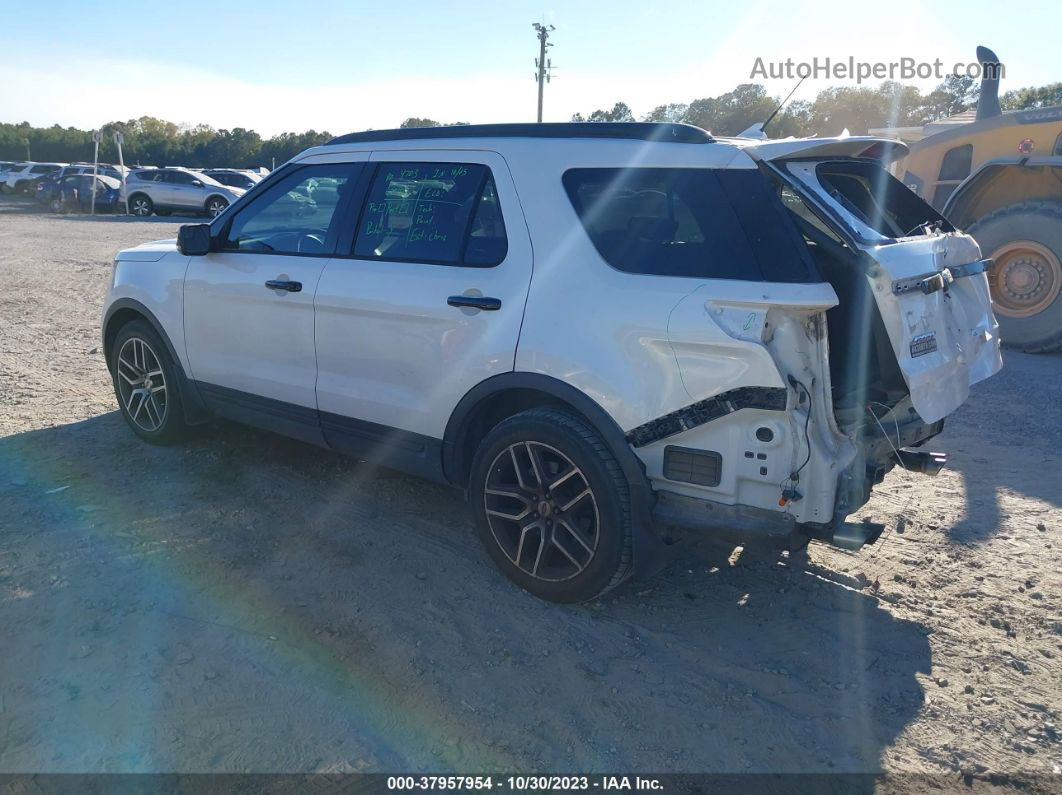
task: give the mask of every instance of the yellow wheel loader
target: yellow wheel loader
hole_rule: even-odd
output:
[[[1000,62],[992,51],[980,46],[976,52],[983,69],[977,111],[925,126],[926,136],[909,144],[910,153],[894,166],[894,172],[906,185],[927,200],[956,226],[977,239],[984,255],[995,260],[988,276],[1003,343],[1009,347],[1030,352],[1046,352],[1062,349],[1062,106],[1003,113],[998,99]]]

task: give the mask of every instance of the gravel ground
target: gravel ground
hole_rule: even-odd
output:
[[[474,537],[459,492],[362,465],[280,437],[228,425],[211,426],[182,446],[159,449],[138,442],[119,418],[99,346],[100,308],[116,249],[174,234],[180,220],[65,217],[30,212],[27,204],[5,198],[0,205],[0,752],[0,772],[139,771],[786,771],[931,773],[958,786],[964,774],[1046,775],[1033,788],[1057,787],[1062,766],[1059,714],[1062,709],[1062,528],[1057,511],[1062,490],[1062,357],[1007,354],[1004,372],[978,387],[932,447],[950,452],[951,466],[935,479],[893,472],[861,515],[890,525],[883,541],[858,556],[814,546],[805,570],[693,546],[663,572],[590,606],[558,607],[527,597],[493,569]]]

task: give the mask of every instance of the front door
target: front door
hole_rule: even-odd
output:
[[[220,414],[320,443],[315,397],[316,361],[314,345],[314,295],[320,275],[334,252],[344,204],[363,166],[355,155],[346,157],[347,162],[299,164],[289,168],[246,205],[236,209],[218,231],[217,251],[191,259],[185,282],[185,337],[191,374],[209,406]],[[304,197],[305,186],[320,178],[334,181],[339,201],[317,203]]]
[[[512,370],[523,311],[532,273],[532,249],[509,170],[499,154],[481,151],[373,152],[371,180],[345,257],[340,254],[326,264],[316,295],[318,375],[317,394],[323,430],[330,444],[343,451],[429,476],[438,474],[440,441],[454,406],[473,386],[493,375]]]

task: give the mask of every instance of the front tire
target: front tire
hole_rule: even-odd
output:
[[[1008,347],[1028,352],[1049,352],[1062,348],[1062,205],[1056,202],[1030,201],[1001,208],[977,220],[967,231],[978,241],[984,255],[995,260],[989,276],[994,308],[999,323],[1002,341]]]
[[[539,598],[560,603],[582,602],[594,599],[624,581],[630,573],[632,560],[630,490],[619,464],[599,435],[581,417],[562,409],[540,408],[524,411],[504,421],[490,431],[479,446],[471,468],[469,489],[478,535],[493,560],[511,580]]]
[[[154,209],[152,200],[144,194],[139,193],[132,195],[129,199],[129,214],[139,217],[148,217],[153,213]]]
[[[160,445],[170,444],[182,438],[187,430],[176,367],[162,340],[149,324],[140,319],[128,323],[120,329],[108,356],[114,389],[121,413],[133,432],[143,440]]]

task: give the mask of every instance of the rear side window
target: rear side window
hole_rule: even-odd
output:
[[[580,220],[603,260],[621,271],[651,275],[762,281],[800,282],[819,281],[802,240],[776,194],[760,172],[752,169],[662,168],[595,168],[568,170],[562,180]]]
[[[379,164],[373,179],[359,223],[354,248],[355,256],[372,259],[486,267],[497,265],[504,259],[507,243],[496,188],[488,168],[482,164],[396,162]]]

